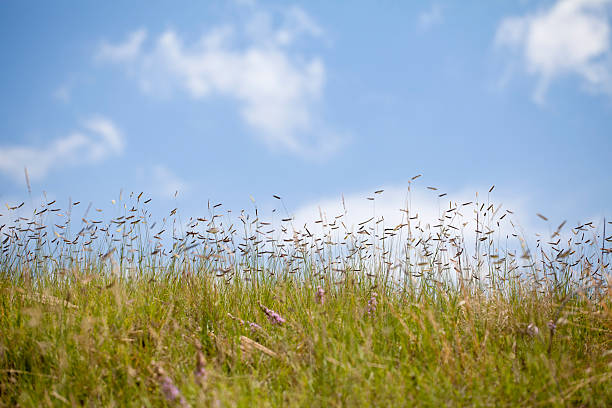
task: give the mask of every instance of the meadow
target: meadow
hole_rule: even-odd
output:
[[[435,220],[419,220],[418,211],[405,204],[401,223],[392,226],[377,214],[353,226],[343,222],[345,214],[323,214],[309,226],[297,225],[289,214],[266,217],[256,208],[235,214],[211,203],[202,216],[182,220],[176,208],[158,220],[149,212],[144,194],[131,193],[128,198],[113,201],[114,213],[107,216],[103,210],[74,201],[66,209],[49,200],[26,215],[18,202],[2,211],[0,270],[0,406],[229,406],[314,406],[610,406],[612,402],[612,293],[605,224],[558,225],[532,241],[522,235],[511,218],[513,214],[488,200],[447,204]]]

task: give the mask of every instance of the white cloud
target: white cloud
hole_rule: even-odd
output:
[[[315,37],[321,37],[324,33],[323,29],[303,10],[297,6],[293,6],[285,12],[285,20],[282,25],[275,34],[275,37],[279,44],[284,45],[289,45],[297,38],[302,35],[309,35]]]
[[[528,192],[504,191],[498,188],[489,194],[489,187],[464,187],[450,191],[439,190],[433,191],[426,188],[420,183],[408,189],[408,185],[391,185],[330,197],[322,197],[312,202],[301,205],[294,211],[275,216],[279,218],[291,218],[291,222],[282,223],[286,230],[282,238],[292,238],[293,230],[319,238],[331,236],[333,241],[348,244],[346,232],[351,232],[353,236],[363,227],[371,234],[359,236],[370,238],[377,234],[382,237],[385,229],[392,229],[410,220],[410,230],[415,241],[422,237],[435,236],[440,230],[438,226],[444,217],[444,225],[451,225],[456,228],[446,227],[453,237],[459,237],[465,244],[467,253],[473,255],[477,239],[482,239],[485,235],[492,239],[494,251],[517,251],[521,255],[521,242],[527,245],[532,251],[536,249],[538,239],[543,243],[559,238],[554,232],[564,218],[559,218],[562,214],[550,216],[549,220],[543,220],[536,214],[543,209],[533,199]],[[573,235],[569,229],[590,220],[601,227],[602,214],[588,217],[581,216],[567,218],[567,223],[560,236],[564,243]],[[264,220],[271,222],[278,232],[280,220]],[[401,239],[406,239],[408,228],[403,226]],[[477,221],[476,208],[480,214]],[[481,247],[488,247],[485,242]],[[374,193],[383,190],[380,194]]]
[[[131,61],[139,56],[142,46],[147,37],[146,30],[140,29],[130,34],[128,38],[124,43],[117,45],[113,45],[106,42],[102,44],[98,52],[97,57],[101,60],[106,60],[116,62],[120,62]]]
[[[441,23],[443,19],[443,14],[441,6],[438,4],[433,4],[430,8],[420,13],[418,17],[418,25],[420,29],[426,30],[437,24]]]
[[[166,199],[174,197],[178,193],[186,194],[191,188],[191,184],[181,178],[164,165],[155,165],[152,169],[152,180],[154,181],[153,192],[158,196]]]
[[[145,47],[146,32],[142,30],[132,33],[125,43],[116,45],[104,44],[98,53],[98,58],[109,62],[120,63],[137,79],[143,92],[168,95],[178,88],[195,100],[218,96],[231,98],[239,103],[241,117],[270,147],[286,149],[294,153],[310,156],[329,154],[338,147],[341,139],[317,116],[315,111],[322,96],[325,79],[325,67],[320,57],[307,58],[294,52],[292,46],[298,38],[323,36],[323,30],[299,7],[292,7],[286,11],[280,24],[273,24],[274,16],[262,11],[254,11],[248,22],[239,28],[233,25],[224,25],[211,30],[194,43],[188,44],[175,30],[167,30],[155,38],[150,47]]]
[[[83,122],[83,131],[75,131],[65,137],[56,139],[44,147],[20,146],[0,146],[0,170],[20,183],[24,178],[24,167],[27,167],[30,180],[43,180],[52,169],[72,165],[79,165],[99,162],[111,156],[122,154],[124,146],[124,141],[123,137],[113,122],[97,115]]]
[[[301,236],[308,242],[317,242],[328,250],[319,255],[331,259],[351,253],[355,249],[371,245],[366,252],[360,252],[365,263],[374,250],[380,256],[385,250],[395,268],[409,260],[413,266],[421,261],[426,247],[435,252],[442,247],[439,257],[446,260],[455,255],[458,248],[462,248],[463,267],[471,265],[473,273],[487,271],[487,266],[476,267],[477,259],[493,263],[495,258],[485,260],[487,253],[503,257],[509,252],[519,256],[523,255],[521,239],[533,250],[535,246],[535,228],[527,220],[525,199],[493,193],[489,201],[488,188],[481,189],[477,199],[476,190],[466,188],[441,197],[442,191],[434,191],[412,185],[410,192],[408,186],[389,185],[380,188],[384,192],[376,194],[377,189],[348,194],[334,198],[324,198],[298,208],[293,214],[291,221],[271,221],[271,229],[276,234],[265,237],[286,240]],[[440,242],[441,224],[444,224],[445,239]],[[408,238],[413,247],[406,252]],[[477,220],[476,208],[481,211]],[[479,256],[475,257],[477,248]]]
[[[411,221],[412,226],[420,225],[423,229],[427,230],[440,223],[439,219],[447,214],[446,210],[457,207],[461,215],[453,220],[452,224],[465,230],[464,237],[473,237],[476,224],[474,218],[474,207],[477,200],[476,189],[464,189],[439,197],[443,192],[439,190],[433,191],[423,188],[411,187],[410,192],[407,186],[388,185],[379,189],[384,191],[376,195],[373,188],[370,192],[362,192],[352,193],[336,198],[323,198],[314,203],[304,205],[294,212],[294,224],[297,228],[306,224],[311,232],[320,231],[323,224],[332,223],[336,220],[343,222],[349,231],[358,230],[359,224],[374,217],[374,222],[384,218],[384,227],[392,228],[407,222],[408,216],[417,218]],[[487,200],[487,189],[480,189],[481,193],[478,200],[479,204],[486,203],[487,208],[492,203],[495,208],[500,207],[497,216],[501,216],[507,208],[513,212],[522,210],[525,206],[525,202],[509,197],[504,197],[503,203],[497,200]],[[514,232],[511,225],[507,223],[507,218],[502,230],[506,234]],[[325,223],[314,223],[322,218]],[[462,203],[473,202],[467,206],[462,206]],[[526,227],[531,231],[530,227],[523,223],[522,228]]]
[[[542,103],[550,83],[560,77],[571,74],[579,76],[590,91],[612,93],[612,65],[610,45],[610,23],[608,13],[612,0],[559,0],[549,8],[526,16],[505,18],[499,25],[494,42],[500,48],[510,48],[517,52],[524,61],[527,72],[538,77],[540,81],[534,93],[534,100]]]

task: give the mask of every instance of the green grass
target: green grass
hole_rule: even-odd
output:
[[[608,264],[594,270],[596,261],[569,266],[573,256],[558,250],[556,259],[520,274],[512,274],[513,263],[500,265],[498,255],[478,267],[489,272],[487,278],[453,279],[438,264],[441,252],[427,249],[411,262],[410,279],[393,279],[385,265],[385,252],[368,247],[349,253],[336,250],[347,261],[341,271],[332,272],[328,259],[294,242],[296,253],[302,254],[297,274],[289,256],[266,260],[251,246],[225,265],[220,260],[235,243],[218,238],[222,228],[217,225],[205,238],[222,246],[192,257],[183,252],[162,262],[152,255],[144,230],[133,232],[145,242],[128,258],[130,245],[120,241],[115,252],[102,257],[67,238],[54,247],[39,235],[33,246],[17,245],[26,238],[16,236],[4,243],[0,279],[0,406],[315,406],[610,406],[612,402],[612,295],[608,281]],[[260,304],[279,313],[286,321],[277,325],[268,318]],[[203,356],[205,375],[195,375],[199,355]],[[177,388],[174,400],[165,388]],[[324,289],[323,302],[319,302],[318,288]],[[546,278],[551,270],[556,271],[555,279]],[[100,252],[107,252],[108,246],[100,245]]]

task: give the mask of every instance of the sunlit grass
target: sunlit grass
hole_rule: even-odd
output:
[[[320,230],[293,227],[291,217],[266,223],[260,214],[241,213],[233,219],[212,206],[206,216],[179,223],[176,210],[156,226],[139,194],[128,203],[116,202],[120,214],[107,220],[93,207],[77,220],[73,208],[56,210],[55,203],[45,203],[30,216],[16,219],[17,204],[3,216],[11,219],[3,227],[0,287],[0,405],[9,406],[323,406],[609,406],[612,401],[612,303],[605,237],[590,223],[572,228],[569,242],[559,228],[530,252],[518,233],[516,251],[500,240],[500,221],[508,214],[487,203],[466,203],[464,213],[473,212],[476,225],[467,227],[456,215],[461,204],[446,209],[435,225],[420,223],[407,207],[405,223],[389,226],[375,216],[354,227],[343,225],[341,216],[319,221]],[[475,228],[474,242],[465,243],[466,228]]]

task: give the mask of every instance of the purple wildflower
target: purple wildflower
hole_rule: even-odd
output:
[[[538,335],[539,333],[539,329],[534,323],[530,323],[527,327],[527,334],[528,334],[533,337]]]
[[[260,325],[254,322],[246,321],[234,316],[230,313],[228,313],[228,316],[234,320],[239,322],[242,326],[247,326],[249,327],[251,331],[261,330],[262,328]]]
[[[324,298],[325,292],[323,288],[321,287],[319,287],[316,293],[316,298],[318,303],[322,305],[324,304]]]
[[[276,312],[266,307],[260,303],[259,305],[262,310],[267,316],[270,321],[274,324],[276,324],[280,325],[286,322],[286,320]]]
[[[163,376],[159,378],[160,388],[162,393],[167,400],[171,402],[180,399],[181,395],[178,389],[171,379],[167,376]]]
[[[377,293],[375,292],[373,292],[368,302],[368,314],[372,314],[375,313],[377,306]]]
[[[157,380],[159,384],[162,395],[166,398],[166,400],[172,403],[178,403],[182,407],[188,407],[190,406],[185,399],[171,378],[167,376],[162,367],[156,366]]]
[[[262,328],[261,326],[254,322],[249,322],[249,326],[252,331],[261,330]]]
[[[196,367],[194,373],[197,382],[201,385],[203,385],[207,378],[207,372],[205,368],[205,359],[203,353],[199,350],[196,357]]]

